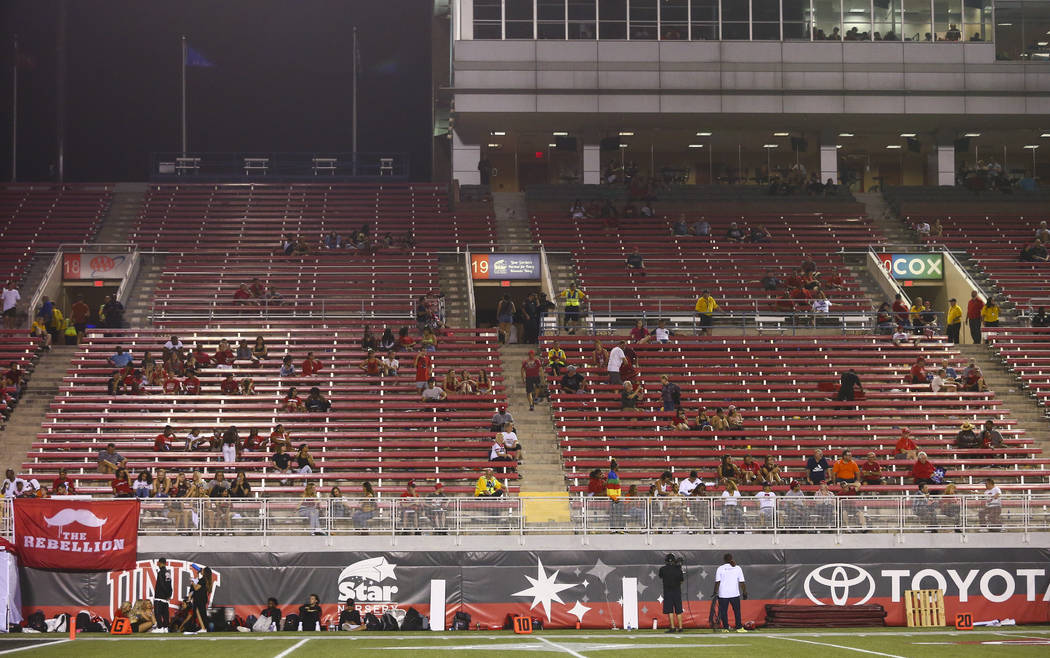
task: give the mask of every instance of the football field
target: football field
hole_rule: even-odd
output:
[[[1045,626],[967,631],[906,629],[850,629],[762,631],[723,634],[700,630],[670,635],[660,631],[544,631],[518,637],[509,631],[481,631],[450,633],[309,633],[180,635],[154,634],[116,637],[98,634],[80,636],[75,640],[51,636],[10,635],[0,639],[0,655],[47,657],[110,658],[115,655],[148,655],[152,658],[172,656],[234,655],[240,658],[315,658],[366,653],[393,656],[433,652],[441,658],[461,656],[512,655],[518,651],[534,655],[585,657],[706,655],[751,658],[766,654],[784,658],[821,655],[905,657],[1026,656],[1050,655],[1050,628]]]

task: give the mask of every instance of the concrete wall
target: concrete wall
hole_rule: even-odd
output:
[[[1028,115],[1050,114],[1050,67],[1044,63],[996,62],[993,43],[827,42],[673,42],[475,41],[459,40],[454,45],[456,112],[685,113],[883,114]]]

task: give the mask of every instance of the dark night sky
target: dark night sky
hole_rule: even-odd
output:
[[[66,115],[66,181],[146,180],[150,153],[179,149],[179,74],[181,34],[216,67],[188,69],[189,147],[191,151],[351,151],[351,29],[357,24],[363,68],[359,84],[359,151],[407,152],[411,155],[413,179],[426,179],[429,174],[430,95],[429,88],[430,0],[68,0]],[[0,0],[0,126],[0,180],[10,180],[10,110],[12,35],[18,33],[22,51],[33,58],[34,66],[20,69],[19,180],[44,180],[56,158],[56,49],[59,0]]]

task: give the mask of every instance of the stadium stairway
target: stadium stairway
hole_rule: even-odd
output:
[[[1025,436],[1033,440],[1035,446],[1046,452],[1050,449],[1050,420],[1034,399],[1023,391],[1021,382],[1013,373],[1009,372],[994,351],[984,343],[980,345],[958,345],[959,352],[966,358],[974,361],[980,368],[987,385],[1011,412],[1011,417],[1017,420],[1019,429],[1025,430]]]
[[[141,253],[140,258],[140,268],[125,305],[125,319],[128,327],[145,327],[152,326],[152,308],[154,291],[163,273],[166,259],[163,255]]]
[[[49,409],[51,401],[55,398],[77,350],[76,346],[56,345],[49,351],[42,353],[35,366],[27,389],[23,395],[4,428],[3,439],[0,443],[0,462],[6,468],[11,467],[18,470],[26,457]]]
[[[468,287],[470,283],[467,278],[463,255],[456,253],[443,253],[438,255],[439,287],[445,299],[446,325],[453,327],[464,327],[473,326],[469,316]]]
[[[95,238],[95,242],[109,244],[126,243],[131,229],[133,228],[142,210],[145,199],[148,183],[125,183],[115,183],[113,190],[112,202],[108,212],[103,218],[101,227]]]
[[[531,244],[532,242],[524,193],[501,193],[492,193],[495,224],[497,237],[500,243],[505,245],[520,244]]]
[[[548,400],[536,405],[535,410],[530,412],[520,371],[521,364],[530,349],[536,349],[535,345],[505,345],[500,349],[503,371],[503,382],[506,389],[509,411],[514,419],[516,431],[522,444],[525,455],[523,464],[518,467],[519,478],[518,483],[522,495],[529,493],[536,495],[549,492],[553,495],[565,495],[565,475],[563,471],[561,453],[551,416]]]
[[[892,208],[879,193],[857,193],[853,196],[864,205],[866,216],[872,220],[875,226],[887,239],[892,244],[917,244],[921,242],[916,234],[896,216]]]

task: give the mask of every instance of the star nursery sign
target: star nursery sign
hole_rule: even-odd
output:
[[[529,576],[524,576],[533,586],[515,593],[511,596],[526,597],[534,597],[530,609],[534,609],[538,604],[542,605],[547,621],[550,622],[550,606],[552,601],[565,604],[559,595],[560,592],[576,586],[576,583],[558,583],[557,578],[560,570],[556,570],[548,576],[539,558],[537,564],[537,575],[535,579]]]

